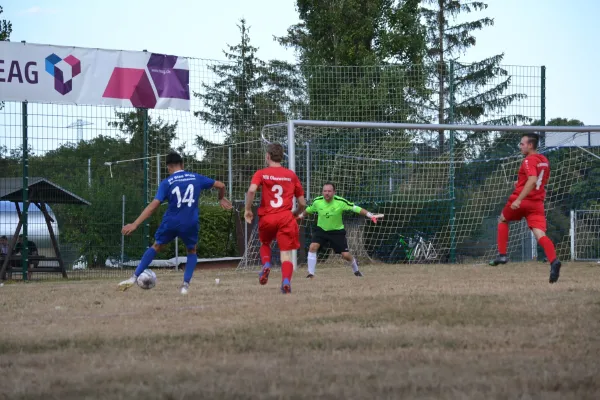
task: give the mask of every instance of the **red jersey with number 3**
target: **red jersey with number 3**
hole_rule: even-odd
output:
[[[519,169],[517,185],[511,197],[512,200],[516,199],[522,191],[529,177],[533,176],[537,177],[536,184],[532,191],[523,200],[538,201],[544,201],[546,193],[545,186],[548,181],[550,174],[550,168],[548,159],[544,156],[540,154],[534,154],[526,157],[523,161]]]
[[[283,167],[267,167],[256,172],[253,177],[251,183],[257,185],[262,188],[261,202],[258,211],[259,216],[278,213],[284,211],[291,211],[293,207],[293,198],[304,196],[303,188],[296,174],[292,171]]]

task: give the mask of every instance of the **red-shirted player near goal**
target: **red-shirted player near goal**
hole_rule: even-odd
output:
[[[259,223],[260,256],[263,267],[259,275],[259,282],[262,286],[267,283],[271,267],[271,243],[276,238],[280,251],[282,264],[281,268],[282,276],[281,292],[285,294],[291,293],[291,281],[293,272],[292,251],[300,248],[299,229],[296,218],[306,207],[303,188],[296,174],[292,171],[280,165],[284,155],[283,148],[280,144],[275,143],[267,145],[266,160],[268,167],[260,170],[254,174],[246,198],[244,218],[249,225],[253,220],[252,206],[258,187],[262,188],[261,202],[258,209]],[[292,212],[294,196],[298,203],[297,209]]]
[[[554,284],[559,278],[561,263],[556,256],[555,245],[545,234],[547,225],[545,216],[544,203],[546,193],[545,187],[550,175],[550,168],[548,159],[537,152],[539,136],[533,133],[523,134],[519,144],[521,153],[525,156],[518,173],[518,180],[515,185],[515,189],[504,208],[499,219],[498,230],[498,247],[499,255],[489,263],[493,266],[508,263],[507,250],[509,229],[508,222],[521,220],[525,218],[537,241],[544,251],[551,264],[549,282]]]

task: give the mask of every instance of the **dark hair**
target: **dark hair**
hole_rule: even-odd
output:
[[[166,158],[166,165],[183,164],[183,160],[181,156],[177,153],[175,152],[171,152],[173,153],[169,153]]]
[[[523,132],[522,137],[527,137],[530,144],[532,144],[533,148],[536,149],[538,148],[539,140],[539,135],[534,133],[524,133]]]
[[[0,239],[8,239],[7,236],[4,235],[0,237]]]
[[[283,152],[283,147],[281,144],[277,143],[272,143],[267,146],[267,153],[269,154],[271,161],[279,163],[283,160],[284,150]]]
[[[323,186],[323,187],[328,185],[332,186],[334,191],[336,190],[336,188],[334,184],[330,182],[326,182]]]

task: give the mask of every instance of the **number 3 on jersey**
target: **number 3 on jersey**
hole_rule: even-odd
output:
[[[187,203],[188,207],[192,207],[193,203],[195,202],[194,197],[194,186],[191,184],[189,184],[186,189],[182,200],[180,189],[177,185],[171,192],[177,196],[177,207],[180,208],[182,203]]]
[[[271,207],[276,208],[280,208],[283,204],[283,200],[282,196],[283,192],[283,187],[280,185],[274,185],[271,190],[274,194],[275,200],[271,200],[270,203]]]

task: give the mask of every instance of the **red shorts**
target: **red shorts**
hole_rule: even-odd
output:
[[[259,238],[261,243],[264,244],[270,245],[275,238],[276,238],[280,251],[285,251],[296,250],[300,248],[299,235],[299,228],[296,220],[291,211],[286,211],[278,213],[265,215],[259,218]]]
[[[514,210],[510,207],[513,201],[510,198],[509,200],[503,209],[502,214],[507,221],[518,221],[525,217],[530,229],[539,229],[546,233],[547,226],[544,208],[544,201],[533,201],[524,199],[521,203],[519,208]]]

